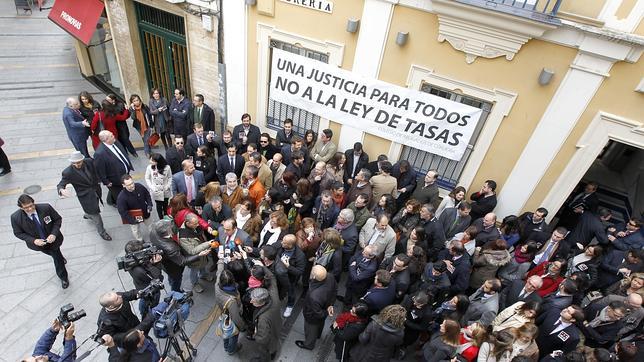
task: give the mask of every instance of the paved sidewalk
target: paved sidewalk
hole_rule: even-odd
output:
[[[7,142],[3,148],[10,158],[13,172],[0,178],[0,286],[0,362],[17,360],[30,354],[37,339],[51,323],[62,305],[71,303],[87,312],[87,316],[75,324],[78,344],[96,331],[96,321],[99,311],[98,296],[107,291],[130,289],[133,285],[128,274],[117,270],[114,258],[122,253],[125,242],[131,239],[130,229],[122,224],[115,209],[107,205],[102,214],[106,227],[114,240],[108,243],[99,237],[90,221],[82,219],[83,213],[76,198],[60,199],[55,189],[72,147],[66,135],[61,116],[66,98],[86,89],[100,99],[105,96],[80,76],[71,37],[48,20],[45,12],[36,12],[31,16],[16,16],[12,1],[2,0],[0,4],[0,50],[0,98],[3,102],[0,118],[0,136]],[[68,260],[67,268],[70,274],[70,288],[62,290],[50,257],[31,251],[12,233],[9,215],[17,210],[16,200],[26,187],[37,184],[42,190],[32,195],[38,203],[50,203],[63,217],[62,233],[66,237],[61,250]],[[223,345],[206,319],[212,311],[213,287],[208,285],[205,292],[194,297],[195,303],[186,326],[189,335],[202,336],[197,361],[229,361],[247,360],[252,346],[243,336],[240,341],[246,345],[239,355],[231,358],[224,353]],[[283,328],[283,343],[279,361],[303,361],[324,360],[332,347],[329,331],[325,328],[325,347],[311,352],[298,349],[293,341],[303,338],[303,323],[299,305]],[[147,161],[142,157],[133,160],[135,179],[141,180]],[[103,347],[98,347],[85,361],[105,361],[108,355]],[[89,341],[78,350],[79,355],[96,345]],[[60,336],[53,350],[62,351]],[[141,145],[136,132],[132,130],[132,140]]]

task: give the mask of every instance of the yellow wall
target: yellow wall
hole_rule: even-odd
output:
[[[475,189],[486,179],[493,178],[502,187],[530,136],[576,54],[575,50],[532,39],[521,48],[511,62],[502,57],[492,59],[478,58],[471,64],[465,63],[465,54],[452,48],[447,42],[441,43],[437,42],[438,20],[435,15],[403,7],[396,6],[380,74],[380,80],[404,86],[412,63],[434,70],[438,74],[490,89],[498,88],[517,93],[518,97],[508,117],[504,119],[470,188]],[[537,79],[543,66],[555,70],[555,76],[548,86],[539,86]],[[409,31],[409,40],[403,48],[395,44],[395,37],[398,31]]]
[[[618,9],[615,14],[616,18],[620,20],[623,19],[627,18],[633,9],[637,1],[638,0],[623,0],[619,8]]]
[[[641,78],[632,76],[644,74],[644,63],[640,60],[637,64],[632,64],[621,62],[614,65],[610,72],[610,77],[606,78],[584,112],[573,130],[541,180],[525,206],[525,210],[532,210],[540,205],[576,150],[576,143],[583,134],[592,120],[600,110],[627,118],[644,122],[642,107],[644,103],[644,95],[634,91]],[[557,210],[549,210],[554,212]]]
[[[600,12],[604,5],[605,0],[564,0],[561,5],[559,11],[561,11],[575,14],[592,18],[597,18]]]
[[[257,72],[258,62],[256,30],[258,22],[272,25],[281,30],[292,33],[323,41],[328,41],[345,45],[344,54],[341,67],[350,71],[352,66],[359,32],[353,33],[346,32],[346,25],[349,18],[361,19],[363,4],[362,0],[334,1],[334,9],[332,14],[317,11],[286,3],[276,0],[275,5],[274,17],[259,15],[254,7],[250,7],[248,22],[248,110],[255,119],[259,118],[254,114],[257,109]]]

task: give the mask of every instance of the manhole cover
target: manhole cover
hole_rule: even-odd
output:
[[[30,185],[24,189],[24,193],[29,194],[34,194],[40,192],[42,189],[43,188],[39,185]]]

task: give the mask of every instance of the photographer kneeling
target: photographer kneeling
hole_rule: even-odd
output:
[[[26,362],[37,362],[41,361],[64,362],[72,362],[76,360],[76,341],[74,335],[75,328],[73,323],[70,323],[64,332],[64,339],[63,343],[64,349],[62,354],[60,355],[50,352],[53,345],[62,326],[61,322],[57,318],[53,322],[51,327],[46,330],[37,342],[31,357],[26,358],[21,361]]]
[[[173,240],[173,221],[169,220],[159,220],[153,224],[150,234],[150,239],[152,243],[163,251],[163,258],[161,262],[165,271],[168,276],[168,280],[172,291],[181,292],[181,287],[182,277],[185,266],[190,264],[198,260],[202,257],[210,253],[210,249],[205,250],[195,255],[186,256],[181,253],[181,248],[177,242]]]
[[[129,273],[137,290],[143,290],[151,284],[152,280],[163,281],[163,276],[161,272],[161,264],[162,258],[161,251],[157,251],[155,247],[151,247],[143,241],[136,240],[132,240],[125,244],[126,259],[129,255],[136,263],[131,267],[126,269]],[[149,310],[159,304],[161,294],[159,289],[155,289],[149,298],[143,297],[139,299],[139,309],[142,319],[145,318]],[[144,255],[140,258],[137,256],[143,250],[150,251],[142,254]]]
[[[140,319],[132,312],[129,301],[139,299],[139,291],[135,289],[125,292],[107,292],[100,296],[99,302],[103,308],[100,311],[97,323],[98,327],[97,335],[101,336],[105,334],[111,335],[117,345],[121,346],[126,335],[131,329],[136,328],[140,323]]]

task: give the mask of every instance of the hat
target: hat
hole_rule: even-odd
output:
[[[73,151],[70,156],[68,160],[73,163],[78,162],[84,160],[85,157],[84,156],[80,151]]]

